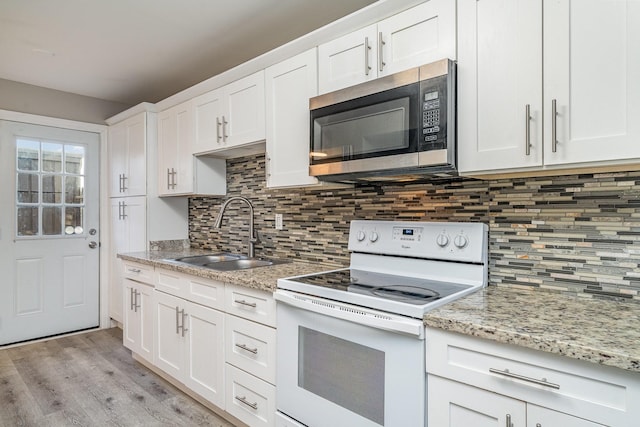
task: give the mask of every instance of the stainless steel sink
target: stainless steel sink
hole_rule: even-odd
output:
[[[238,260],[244,257],[238,255],[222,253],[223,254],[202,255],[194,256],[190,256],[178,258],[170,259],[170,261],[185,263],[190,265],[203,266],[210,263],[215,263],[219,262],[228,261]]]
[[[251,258],[241,255],[224,253],[220,254],[200,255],[168,259],[166,261],[174,262],[221,271],[234,271],[274,265],[290,262],[289,260],[282,260],[258,258]]]

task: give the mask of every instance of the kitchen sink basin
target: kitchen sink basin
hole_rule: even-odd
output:
[[[220,271],[234,271],[274,265],[291,262],[287,260],[282,260],[258,258],[251,258],[241,255],[224,253],[220,254],[201,255],[167,259],[168,261],[207,268]]]

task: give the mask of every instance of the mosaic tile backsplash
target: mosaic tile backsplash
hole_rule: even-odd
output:
[[[240,195],[249,198],[255,206],[256,225],[261,242],[256,245],[256,256],[290,258],[336,265],[348,265],[349,257],[346,248],[349,223],[352,219],[370,219],[438,221],[471,221],[488,223],[490,228],[490,285],[545,289],[575,293],[584,296],[640,298],[640,172],[572,175],[556,177],[495,180],[453,179],[417,184],[362,185],[337,189],[266,189],[264,155],[227,160],[228,196]],[[193,197],[189,203],[189,234],[191,246],[218,251],[247,251],[248,227],[248,209],[242,204],[231,204],[227,210],[221,229],[215,229],[213,225],[224,197]],[[283,214],[284,230],[274,230],[275,213]]]

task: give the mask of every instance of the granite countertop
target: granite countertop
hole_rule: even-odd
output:
[[[592,299],[539,290],[520,290],[489,286],[489,287],[436,309],[426,314],[424,320],[427,326],[487,339],[503,343],[508,343],[600,364],[640,372],[640,305],[636,302],[615,301]]]
[[[278,278],[282,278],[308,274],[335,269],[340,267],[325,264],[295,261],[269,266],[233,271],[221,271],[169,261],[167,259],[196,255],[211,254],[211,250],[186,249],[177,251],[156,251],[125,253],[118,254],[119,258],[125,260],[184,273],[196,276],[271,292],[275,291]]]

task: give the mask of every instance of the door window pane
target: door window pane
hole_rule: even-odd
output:
[[[42,170],[45,172],[55,172],[59,173],[62,172],[62,155],[63,147],[61,144],[49,143],[42,143],[42,157],[43,161]]]
[[[84,203],[84,178],[79,176],[67,176],[65,180],[65,203],[70,204],[80,204]]]
[[[85,148],[81,146],[75,146],[67,145],[65,148],[65,172],[71,174],[84,174],[85,154]]]
[[[42,187],[43,203],[61,203],[62,199],[62,175],[42,175]]]
[[[17,139],[17,170],[22,171],[39,171],[39,165],[40,145],[39,141]]]
[[[18,207],[17,212],[17,236],[35,236],[39,234],[38,219],[38,207]]]
[[[35,174],[27,173],[18,173],[17,178],[17,199],[18,203],[39,203],[39,175]]]
[[[84,209],[85,199],[84,195],[86,150],[84,146],[55,142],[18,138],[16,142],[16,235],[25,237],[32,236],[70,236],[84,233]]]
[[[42,208],[42,221],[43,235],[58,235],[62,234],[62,207],[56,207],[46,206]]]

